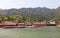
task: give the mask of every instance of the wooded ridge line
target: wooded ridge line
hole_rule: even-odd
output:
[[[16,8],[10,9],[3,9],[5,10],[0,9],[0,22],[4,21],[8,21],[19,22],[27,23],[28,22],[38,22],[45,21],[43,22],[55,21],[59,22],[60,20],[60,7],[56,8],[57,9],[52,9],[44,7],[43,8],[39,7],[35,8],[27,8],[15,9]]]

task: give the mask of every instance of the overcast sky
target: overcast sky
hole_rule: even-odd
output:
[[[0,7],[1,9],[5,9],[16,8],[21,8],[26,7],[26,8],[30,7],[34,7],[32,8],[37,7],[43,7],[52,8],[56,8],[60,6],[60,0],[0,0]]]

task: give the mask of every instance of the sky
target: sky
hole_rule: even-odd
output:
[[[4,9],[17,8],[30,8],[41,7],[54,8],[56,8],[60,6],[60,0],[0,0],[0,9]]]

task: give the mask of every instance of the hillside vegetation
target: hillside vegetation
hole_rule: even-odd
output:
[[[46,21],[46,22],[51,20],[54,21],[60,21],[60,7],[56,8],[57,9],[52,9],[44,7],[43,8],[39,7],[35,8],[26,8],[14,9],[16,8],[8,9],[3,9],[5,10],[0,9],[0,22],[3,21],[10,21],[19,22],[17,21],[22,22],[37,22]]]

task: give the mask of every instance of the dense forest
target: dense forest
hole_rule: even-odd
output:
[[[26,8],[14,9],[16,8],[8,9],[3,9],[5,10],[1,9],[0,10],[0,22],[4,21],[8,21],[19,22],[17,21],[21,22],[25,22],[23,23],[30,22],[36,22],[47,21],[45,22],[52,21],[60,21],[60,7],[56,8],[57,9],[52,9],[44,7],[38,7],[34,8]]]

